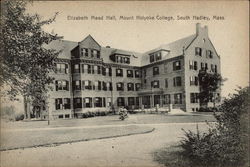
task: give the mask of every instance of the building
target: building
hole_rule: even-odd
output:
[[[168,107],[170,104],[173,109],[180,109],[184,111],[198,111],[200,107],[198,95],[200,90],[198,80],[198,74],[200,69],[205,69],[209,72],[216,73],[220,73],[220,58],[208,36],[208,30],[207,26],[202,27],[199,23],[196,26],[196,33],[187,37],[159,47],[144,53],[139,53],[112,48],[108,46],[104,47],[100,46],[90,35],[79,42],[74,42],[61,40],[52,42],[49,47],[62,50],[56,65],[56,71],[50,74],[55,78],[54,90],[49,93],[48,106],[50,113],[56,118],[70,118],[74,116],[78,116],[85,112],[92,111],[106,111],[110,109],[112,105],[116,108],[117,107],[127,106],[131,108],[139,108]],[[220,89],[215,95],[220,98]],[[212,106],[212,102],[207,105]]]

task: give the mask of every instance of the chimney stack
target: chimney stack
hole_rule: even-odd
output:
[[[208,27],[207,26],[201,27],[201,25],[202,24],[198,23],[196,25],[196,35],[198,36],[199,35],[208,36]]]
[[[201,24],[200,23],[196,23],[196,35],[199,35],[200,34]]]

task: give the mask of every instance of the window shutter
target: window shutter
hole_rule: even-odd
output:
[[[58,91],[58,81],[55,81],[56,91]]]
[[[65,73],[68,74],[69,73],[68,64],[65,64]]]

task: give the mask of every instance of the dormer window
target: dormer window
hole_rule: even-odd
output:
[[[162,59],[162,55],[161,51],[159,51],[154,53],[153,53],[149,55],[150,57],[150,63],[161,60]]]
[[[117,63],[121,63],[130,64],[130,58],[128,57],[123,56],[119,55],[116,55],[116,61]]]
[[[153,54],[151,55],[150,56],[150,63],[154,62],[154,54]]]
[[[159,53],[156,53],[156,61],[161,60],[161,52],[157,52]]]

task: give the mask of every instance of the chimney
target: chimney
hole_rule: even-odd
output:
[[[196,35],[199,35],[200,34],[201,24],[200,23],[196,23]]]
[[[208,34],[208,26],[206,24],[204,27],[204,32],[207,36]]]
[[[201,25],[202,24],[198,23],[196,25],[196,33],[197,37],[199,35],[205,36],[208,36],[208,27],[207,26],[201,27]]]

